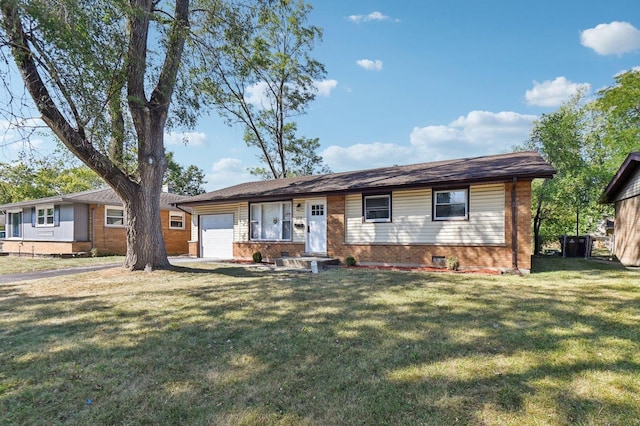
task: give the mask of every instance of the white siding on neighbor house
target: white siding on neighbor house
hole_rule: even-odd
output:
[[[631,177],[625,186],[617,195],[615,201],[618,201],[640,195],[640,166]]]
[[[406,244],[414,243],[431,244],[505,244],[505,230],[505,193],[504,184],[470,186],[469,205],[469,220],[461,221],[432,221],[432,193],[431,189],[396,191],[392,192],[392,223],[370,223],[362,221],[362,194],[355,194],[346,196],[346,242],[358,244],[377,243]]]

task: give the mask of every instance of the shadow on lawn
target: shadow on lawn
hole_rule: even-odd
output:
[[[638,293],[626,288],[614,294],[597,289],[598,282],[563,286],[560,291],[517,278],[338,270],[322,274],[270,273],[245,268],[225,267],[212,270],[181,268],[176,280],[194,273],[194,284],[161,290],[140,290],[139,297],[150,297],[150,303],[133,306],[106,296],[70,298],[30,297],[16,286],[0,288],[0,414],[1,423],[27,423],[35,411],[41,419],[67,423],[218,423],[419,424],[470,424],[514,422],[514,416],[535,417],[534,423],[619,423],[640,417],[640,409],[632,397],[640,392],[637,355],[640,333],[632,318],[639,316]],[[610,396],[575,385],[581,380],[588,389],[591,375],[613,377],[612,390],[631,396],[612,400]],[[212,280],[199,281],[207,273]]]

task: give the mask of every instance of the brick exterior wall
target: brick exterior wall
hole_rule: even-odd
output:
[[[275,259],[282,257],[282,253],[285,252],[292,257],[300,257],[305,249],[305,243],[281,242],[269,242],[265,243],[253,242],[237,242],[233,244],[233,252],[234,258],[241,259],[252,259],[253,253],[260,251],[263,257],[263,261],[268,262],[275,262]]]
[[[91,242],[54,242],[32,241],[8,240],[0,240],[0,251],[7,253],[31,256],[32,255],[61,255],[78,253],[83,252],[89,252],[91,249]]]
[[[458,257],[461,267],[472,267],[512,268],[512,226],[511,191],[513,184],[509,183],[505,185],[505,245],[467,245],[393,244],[345,244],[345,196],[327,196],[327,256],[339,258],[342,262],[347,256],[353,256],[359,263],[425,265],[432,265],[432,256],[448,257],[454,255]],[[520,269],[530,270],[531,266],[531,181],[519,181],[516,186],[517,196],[517,220],[518,236],[517,240],[518,250],[517,262]]]
[[[126,229],[123,227],[113,227],[105,226],[105,206],[101,205],[99,206],[91,205],[90,211],[95,208],[93,212],[93,217],[95,221],[95,227],[90,224],[90,233],[95,230],[95,234],[94,243],[100,253],[105,254],[118,254],[122,255],[126,254]],[[191,234],[190,224],[191,222],[191,215],[184,212],[184,229],[169,229],[169,211],[163,209],[161,213],[162,231],[165,242],[166,250],[168,255],[180,255],[189,253],[189,241]]]
[[[22,253],[41,255],[47,255],[70,254],[82,252],[89,252],[92,248],[91,239],[101,255],[111,254],[126,255],[126,229],[122,227],[105,227],[105,206],[90,205],[89,210],[89,241],[59,242],[15,240],[0,240],[2,252],[15,254]],[[190,226],[191,220],[190,214],[186,213],[184,221],[185,229],[169,229],[169,214],[167,210],[161,210],[162,230],[168,255],[179,255],[189,253]],[[96,235],[91,235],[94,231]]]

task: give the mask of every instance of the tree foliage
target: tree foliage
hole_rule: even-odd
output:
[[[535,248],[534,252],[539,254],[542,244],[556,239],[558,235],[592,233],[603,217],[612,214],[612,207],[600,204],[602,192],[628,154],[640,149],[640,72],[632,70],[617,76],[614,85],[599,92],[595,100],[586,100],[586,93],[579,93],[552,113],[542,115],[534,124],[529,141],[521,148],[537,150],[558,172],[554,179],[533,183],[533,224]]]
[[[301,0],[265,0],[254,2],[233,2],[223,5],[211,0],[210,13],[202,17],[203,22],[200,27],[207,30],[198,33],[204,60],[202,67],[208,70],[205,78],[198,80],[198,87],[202,90],[203,100],[212,103],[229,124],[239,123],[245,126],[244,139],[248,146],[258,148],[260,159],[264,166],[253,169],[251,173],[267,178],[281,178],[329,171],[317,153],[319,140],[296,136],[297,126],[292,118],[305,113],[317,90],[315,84],[326,75],[323,65],[309,54],[322,35],[321,28],[305,24],[312,7]]]
[[[205,191],[203,186],[207,183],[204,179],[205,175],[203,171],[194,165],[190,165],[186,168],[177,163],[173,158],[173,153],[168,151],[167,156],[168,165],[165,177],[164,184],[169,186],[172,192],[178,194],[192,196],[204,193]]]
[[[104,187],[104,182],[89,168],[73,161],[69,162],[66,158],[57,157],[39,160],[23,157],[20,161],[9,163],[0,163],[0,203],[5,204],[89,190]]]

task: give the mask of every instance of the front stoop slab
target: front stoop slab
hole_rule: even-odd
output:
[[[276,259],[276,266],[282,266],[295,269],[312,269],[311,263],[315,261],[317,264],[318,270],[322,270],[327,269],[328,266],[335,266],[339,265],[340,261],[336,258],[318,257],[285,257]]]

